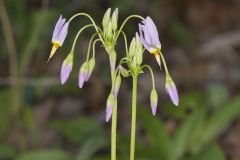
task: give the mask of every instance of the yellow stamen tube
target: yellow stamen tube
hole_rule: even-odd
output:
[[[159,54],[154,54],[155,57],[158,64],[161,70],[161,62]]]
[[[59,47],[59,45],[55,43],[54,42],[49,56],[47,63],[48,62],[50,62],[48,61],[52,58],[56,51]]]

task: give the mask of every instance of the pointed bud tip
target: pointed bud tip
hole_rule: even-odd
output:
[[[151,107],[153,116],[155,116],[157,111],[157,106],[153,106],[155,107]]]

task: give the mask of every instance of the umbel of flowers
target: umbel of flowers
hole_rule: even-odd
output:
[[[135,142],[137,99],[137,83],[139,74],[143,74],[145,68],[149,70],[151,74],[152,84],[152,90],[150,94],[150,101],[152,114],[156,115],[157,110],[158,96],[155,86],[154,74],[150,66],[142,63],[145,50],[147,50],[150,54],[154,56],[160,68],[163,63],[166,77],[165,88],[173,103],[178,107],[179,100],[177,90],[168,70],[162,51],[157,28],[152,19],[149,17],[144,18],[138,15],[132,15],[126,18],[121,25],[118,25],[118,9],[115,9],[112,14],[109,8],[104,15],[101,26],[97,25],[91,16],[85,13],[78,13],[74,15],[67,21],[61,15],[57,22],[54,29],[52,39],[52,49],[49,56],[48,61],[53,57],[59,47],[61,47],[66,39],[70,23],[78,16],[82,16],[87,17],[90,21],[90,23],[79,29],[74,39],[71,49],[64,60],[62,64],[60,75],[61,84],[65,84],[67,81],[72,70],[75,51],[75,46],[78,39],[82,32],[90,28],[94,28],[95,32],[91,37],[89,43],[86,59],[79,69],[78,82],[79,89],[83,87],[84,83],[88,81],[92,73],[95,66],[95,47],[97,42],[101,42],[101,44],[104,48],[109,58],[111,73],[112,86],[106,102],[106,121],[108,122],[112,116],[111,137],[111,160],[116,160],[116,151],[117,107],[117,98],[121,85],[121,81],[122,77],[127,77],[131,76],[133,85],[132,92],[132,118],[131,131],[130,154],[130,160],[135,160]],[[139,31],[132,40],[128,47],[127,37],[123,29],[127,22],[134,18],[142,19],[139,25]],[[114,49],[120,35],[123,36],[125,43],[125,57],[121,59],[117,66],[117,51]],[[92,54],[90,55],[91,50]]]

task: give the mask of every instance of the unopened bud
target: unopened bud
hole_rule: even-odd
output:
[[[116,8],[113,13],[112,18],[112,27],[113,31],[117,31],[116,30],[118,26],[118,8]]]
[[[115,103],[115,99],[113,93],[110,93],[110,95],[108,97],[106,105],[106,122],[108,122],[111,117],[114,107]]]
[[[135,37],[134,37],[131,42],[130,44],[129,51],[129,56],[132,57],[135,55],[135,51],[136,45],[135,46],[136,41],[135,43]]]
[[[103,27],[106,27],[110,21],[110,18],[111,8],[110,8],[105,12],[102,23]]]
[[[150,95],[150,99],[152,114],[155,115],[156,115],[157,107],[158,100],[158,96],[157,92],[155,88],[153,88]]]
[[[79,74],[79,80],[78,83],[79,81],[78,85],[79,83],[79,88],[82,88],[85,81],[86,81],[88,74],[88,62],[83,62],[85,63],[81,66]]]
[[[167,92],[171,99],[171,100],[174,104],[174,105],[178,106],[179,102],[179,98],[177,89],[171,77],[167,74],[165,88]]]
[[[60,76],[61,82],[61,84],[64,84],[67,80],[68,79],[70,74],[72,70],[73,62],[73,53],[71,52],[65,59],[62,65],[61,70]]]
[[[95,58],[91,58],[89,61],[89,65],[88,68],[89,66],[88,70],[88,74],[86,80],[87,81],[88,81],[90,77],[95,66]]]

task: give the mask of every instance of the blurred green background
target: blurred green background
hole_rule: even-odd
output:
[[[150,110],[149,98],[151,87],[150,74],[146,73],[140,76],[138,92],[137,137],[136,160],[240,160],[240,154],[240,30],[240,0],[234,0],[108,0],[0,0],[0,121],[0,160],[110,160],[110,123],[105,123],[105,102],[111,86],[110,73],[107,56],[103,48],[99,46],[96,51],[97,63],[92,76],[81,90],[77,85],[77,74],[86,54],[89,38],[93,31],[89,30],[82,34],[77,44],[74,62],[74,68],[69,81],[64,86],[60,85],[59,74],[62,62],[70,50],[75,35],[80,28],[90,22],[84,17],[74,20],[69,29],[69,34],[64,45],[50,62],[46,63],[51,47],[51,37],[54,26],[60,14],[67,18],[78,12],[87,12],[94,18],[97,24],[101,25],[101,19],[107,8],[119,7],[120,23],[129,15],[134,14],[152,17],[158,27],[163,50],[173,78],[178,88],[180,96],[180,104],[178,108],[172,105],[164,89],[164,74],[159,69],[153,57],[148,54],[144,54],[144,63],[149,63],[154,69],[159,100],[157,115],[153,117]],[[119,160],[127,160],[129,155],[131,108],[131,79],[124,79],[119,94],[117,154]],[[140,20],[132,20],[124,29],[130,41],[138,29],[137,25]],[[123,39],[120,38],[117,48],[119,54],[124,54]]]

